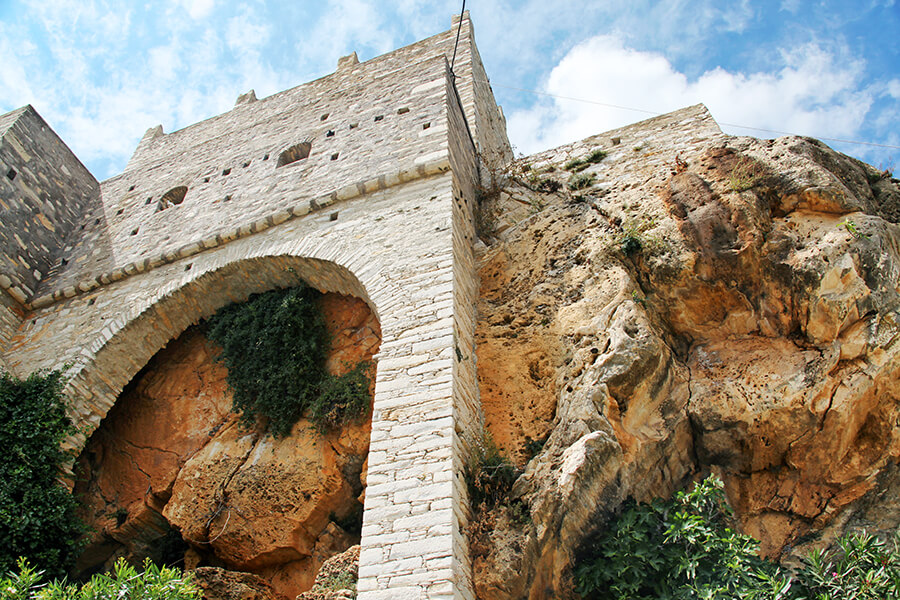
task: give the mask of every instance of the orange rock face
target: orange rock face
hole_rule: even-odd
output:
[[[657,130],[623,130],[620,146],[603,137],[528,158],[484,213],[498,221],[479,258],[482,283],[478,327],[479,379],[487,429],[524,469],[509,497],[528,509],[525,520],[502,504],[475,517],[470,543],[478,598],[574,598],[570,567],[587,535],[603,526],[628,496],[641,501],[667,496],[712,471],[721,477],[741,528],[760,540],[763,555],[788,560],[853,528],[892,533],[900,524],[900,429],[900,335],[900,184],[809,139],[762,141],[710,133],[692,140],[689,134],[665,138],[663,118]],[[565,162],[600,146],[610,154],[588,170],[596,184],[577,192],[539,193],[541,178],[566,182]],[[535,457],[524,451],[525,436],[549,435]]]
[[[206,565],[251,572],[262,577],[280,594],[292,597],[310,587],[322,561],[358,542],[370,426],[370,418],[322,437],[305,418],[297,423],[289,436],[279,439],[239,427],[225,380],[225,368],[214,360],[215,349],[197,329],[191,329],[158,353],[125,391],[86,446],[79,460],[80,478],[76,486],[85,519],[96,532],[77,566],[82,573],[107,566],[118,556],[167,560],[187,547],[186,567]],[[336,374],[372,357],[380,342],[380,328],[364,301],[327,293],[320,302],[333,343],[326,367]]]

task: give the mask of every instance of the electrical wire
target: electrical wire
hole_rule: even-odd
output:
[[[618,105],[574,97],[566,96],[491,82],[483,81],[490,85],[517,91],[555,98],[590,104],[658,116],[666,113]],[[900,146],[871,142],[819,136],[807,136],[825,141],[861,145],[900,150]],[[751,126],[721,121],[717,121],[720,125],[783,135],[801,135],[793,132]]]
[[[460,36],[461,29],[463,17],[465,10],[465,0],[463,0],[459,19],[457,32],[455,41],[453,54],[450,67],[450,72],[455,79],[455,74],[453,70],[455,63],[455,59],[457,52],[458,44]]]

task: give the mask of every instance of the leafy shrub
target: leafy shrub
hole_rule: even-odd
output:
[[[691,493],[679,492],[670,502],[656,500],[649,504],[626,503],[625,509],[606,531],[584,545],[582,558],[574,569],[578,591],[586,599],[596,598],[626,600],[748,599],[753,600],[877,600],[900,599],[900,551],[897,539],[890,544],[863,533],[843,536],[830,552],[815,551],[805,560],[805,564],[795,573],[785,571],[778,565],[758,557],[758,542],[749,536],[737,533],[730,526],[731,512],[725,503],[721,480],[711,477],[695,486]]]
[[[251,296],[246,302],[232,304],[222,308],[208,320],[208,337],[223,349],[218,358],[228,368],[227,381],[233,392],[234,410],[241,413],[241,422],[250,427],[259,416],[268,419],[268,429],[276,437],[286,436],[305,411],[320,431],[343,424],[366,413],[369,406],[368,367],[358,366],[341,377],[330,376],[324,366],[330,344],[324,320],[316,301],[320,294],[306,285],[293,288],[276,290]]]
[[[331,574],[325,578],[321,583],[317,583],[312,589],[312,591],[320,591],[325,592],[329,591],[350,590],[356,593],[358,578],[355,572],[347,571],[343,571],[339,573]]]
[[[341,427],[347,424],[359,415],[367,413],[369,405],[369,393],[371,372],[373,364],[367,361],[361,361],[357,365],[340,377],[329,376],[324,378],[321,385],[319,394],[313,399],[309,409],[309,418],[316,426],[320,433],[325,433],[329,430]]]
[[[96,574],[88,582],[78,586],[55,581],[46,585],[39,584],[43,574],[33,568],[24,559],[18,563],[18,571],[10,573],[0,579],[0,597],[4,600],[103,600],[110,599],[145,600],[199,600],[203,594],[192,581],[190,575],[182,575],[179,570],[166,567],[159,568],[148,560],[143,565],[144,571],[140,573],[120,558],[115,565],[111,574]]]
[[[797,597],[819,600],[852,598],[863,600],[883,600],[900,598],[900,552],[896,538],[890,544],[863,532],[840,538],[831,552],[813,551],[807,559],[805,566],[797,575]]]
[[[48,576],[62,576],[74,562],[84,528],[76,516],[76,501],[58,480],[60,468],[70,458],[59,445],[74,429],[67,415],[62,393],[64,381],[61,371],[34,373],[22,381],[6,373],[0,373],[0,444],[6,456],[0,462],[0,574],[11,570],[20,556],[46,567]]]
[[[688,493],[680,492],[669,502],[655,501],[649,504],[629,503],[623,513],[601,537],[590,544],[589,555],[576,569],[575,576],[579,592],[586,598],[611,598],[631,600],[709,598],[738,598],[748,590],[759,586],[761,578],[758,572],[774,578],[776,568],[757,557],[758,543],[748,536],[737,533],[729,527],[730,513],[724,499],[721,481],[709,477]]]
[[[599,148],[593,150],[587,157],[574,159],[567,162],[564,166],[565,169],[574,173],[580,172],[593,164],[599,163],[601,161],[607,156],[606,152]]]

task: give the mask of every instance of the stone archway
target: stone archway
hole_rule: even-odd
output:
[[[345,267],[333,262],[315,258],[287,255],[264,255],[212,265],[205,270],[198,266],[195,277],[161,292],[158,297],[145,299],[132,318],[114,321],[101,332],[101,337],[87,348],[82,365],[76,364],[69,386],[69,394],[78,399],[76,420],[85,432],[74,437],[70,444],[73,450],[80,450],[88,434],[95,428],[113,405],[121,391],[155,354],[189,327],[210,316],[219,308],[227,304],[246,300],[250,295],[276,288],[292,287],[304,282],[319,290],[358,297],[365,302],[380,322],[378,311],[362,283]],[[194,266],[190,263],[185,266],[176,265],[179,270],[190,271]]]
[[[223,367],[213,361],[214,348],[198,328],[190,326],[158,351],[127,385],[87,443],[77,465],[76,492],[83,498],[83,514],[96,532],[78,567],[84,573],[109,566],[119,555],[138,561],[147,556],[161,562],[184,560],[185,567],[210,566],[253,572],[272,584],[276,591],[291,597],[308,588],[323,560],[359,542],[371,419],[322,436],[304,419],[283,440],[240,428],[233,413]],[[326,368],[336,373],[359,360],[370,360],[380,344],[380,326],[369,306],[359,298],[330,292],[319,299],[333,341]],[[247,262],[197,278],[198,295],[240,300],[263,287],[280,287],[310,268],[307,260],[281,257]],[[255,275],[236,279],[234,275],[249,268]],[[166,313],[157,307],[154,318],[163,319]],[[285,259],[293,265],[282,271]]]

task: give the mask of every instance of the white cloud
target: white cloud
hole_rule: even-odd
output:
[[[213,9],[215,4],[214,0],[182,0],[181,5],[185,8],[192,19],[203,19],[210,15]]]
[[[861,61],[837,61],[833,55],[812,44],[782,54],[782,66],[778,71],[744,74],[714,68],[692,82],[661,54],[630,49],[616,36],[597,36],[573,48],[552,70],[543,89],[547,93],[663,113],[700,102],[707,104],[717,121],[826,137],[850,136],[858,131],[873,101],[873,93],[858,87],[864,65]],[[509,118],[510,137],[519,150],[528,153],[576,140],[645,118],[643,114],[554,98],[527,110],[513,112]],[[732,129],[734,133],[748,133]]]
[[[888,92],[894,99],[900,100],[900,79],[893,79],[888,84]]]

